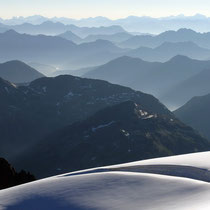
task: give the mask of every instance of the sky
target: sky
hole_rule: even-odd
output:
[[[40,15],[48,17],[64,17],[75,18],[77,19],[90,17],[103,16],[113,19],[121,18],[126,17],[132,15],[139,16],[163,17],[167,16],[183,14],[187,16],[194,15],[198,13],[208,16],[210,16],[210,0],[0,0],[0,18],[10,18],[14,16],[23,16]]]

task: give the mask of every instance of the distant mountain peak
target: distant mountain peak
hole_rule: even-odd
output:
[[[182,55],[177,55],[175,56],[168,61],[169,62],[176,62],[187,61],[194,60],[186,56]]]
[[[58,26],[64,26],[64,24],[59,22],[53,22],[49,20],[48,20],[44,22],[40,25],[49,26],[53,26],[57,25]]]
[[[12,29],[8,30],[5,32],[3,33],[6,35],[19,35],[19,33]]]
[[[180,29],[176,31],[178,32],[186,32],[197,33],[197,32],[191,29],[187,28],[180,28]]]
[[[0,64],[0,77],[2,77],[4,79],[14,83],[22,83],[29,82],[35,79],[42,77],[44,77],[45,76],[33,68],[21,61],[17,60],[13,60],[11,61],[10,61]]]

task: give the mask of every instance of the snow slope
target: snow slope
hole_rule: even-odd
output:
[[[48,178],[8,189],[0,191],[0,210],[72,210],[96,209],[103,210],[117,209],[122,210],[198,210],[203,210],[210,209],[210,177],[208,169],[210,168],[210,152],[199,153],[148,160],[112,166],[81,171]]]

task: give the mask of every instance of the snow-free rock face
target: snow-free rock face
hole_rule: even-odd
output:
[[[130,209],[135,210],[190,210],[200,210],[209,209],[210,203],[209,197],[210,195],[210,186],[209,181],[204,181],[201,175],[196,178],[191,177],[193,170],[202,170],[205,175],[209,177],[209,173],[210,165],[208,160],[210,159],[210,152],[205,152],[186,155],[155,159],[119,165],[110,166],[102,168],[98,168],[66,174],[41,180],[35,182],[12,188],[0,191],[0,210],[26,210],[30,209],[49,210],[65,210],[69,209],[82,210],[106,210],[113,209],[126,210]],[[181,167],[185,167],[178,175],[174,174]],[[148,172],[148,168],[152,168],[153,165],[153,172]],[[164,173],[159,173],[160,168]],[[144,168],[145,172],[141,169]]]
[[[184,154],[199,151],[205,151],[210,149],[210,143],[205,139],[201,137],[191,128],[185,125],[178,120],[172,117],[159,115],[149,111],[139,104],[132,101],[127,101],[116,105],[107,107],[85,120],[73,124],[53,133],[36,146],[28,150],[21,158],[21,168],[25,168],[33,173],[38,177],[44,177],[72,171],[101,166],[128,162],[132,161],[177,154]]]

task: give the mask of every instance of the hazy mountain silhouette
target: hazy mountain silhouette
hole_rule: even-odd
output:
[[[195,96],[201,96],[210,93],[210,87],[209,83],[210,79],[210,69],[208,68],[180,83],[176,85],[167,91],[168,92],[161,97],[161,101],[165,103],[166,104],[173,104],[174,107],[179,107],[183,105],[188,101]]]
[[[65,61],[66,59],[64,55],[68,56],[77,46],[72,42],[59,37],[47,36],[43,35],[33,36],[25,34],[20,34],[14,31],[15,30],[11,30],[4,33],[0,34],[0,51],[2,55],[0,60],[2,61],[7,60],[11,60],[16,59],[21,60],[25,62],[37,61],[39,62],[56,64],[56,61]]]
[[[187,153],[198,151],[207,151],[210,147],[210,142],[201,137],[191,128],[172,117],[157,115],[143,108],[142,106],[131,101],[127,101],[117,105],[106,108],[98,112],[91,117],[85,120],[66,127],[54,133],[45,139],[37,146],[27,152],[22,161],[24,167],[31,170],[40,177],[44,177],[61,173],[100,166],[109,165],[156,157],[164,156]]]
[[[115,46],[115,45],[108,41],[98,40],[96,42],[86,43],[78,45],[68,40],[55,36],[51,36],[39,35],[35,36],[24,34],[20,34],[14,31],[15,30],[11,30],[4,33],[0,34],[0,51],[1,55],[0,61],[3,62],[16,59],[21,60],[28,63],[30,62],[41,63],[65,69],[71,69],[97,65],[103,64],[120,55],[125,52],[125,50]]]
[[[51,76],[67,75],[78,76],[80,77],[81,76],[87,73],[88,72],[89,72],[97,68],[99,66],[93,66],[95,67],[90,67],[84,68],[73,70],[59,70],[52,73]]]
[[[120,43],[120,46],[128,48],[138,48],[143,46],[145,47],[149,47],[153,48],[157,47],[165,42],[193,42],[199,46],[205,48],[210,48],[210,33],[198,33],[192,30],[183,28],[184,29],[180,29],[177,31],[167,31],[155,36],[149,35],[140,35],[132,37],[124,42]]]
[[[79,68],[85,68],[88,66],[97,66],[106,63],[111,60],[119,57],[123,55],[128,51],[127,49],[123,49],[116,46],[111,42],[106,40],[96,40],[95,42],[83,43],[77,46],[77,48],[73,53],[73,54],[70,59],[69,57],[69,62],[66,62],[64,66],[63,64],[63,69],[69,69],[69,67],[74,68],[72,69]]]
[[[56,35],[70,31],[77,35],[78,36],[85,37],[92,34],[112,34],[124,32],[126,31],[121,27],[116,25],[114,25],[106,27],[100,26],[102,27],[80,27],[70,24],[72,25],[63,25],[65,24],[58,22],[46,21],[40,24],[36,25],[34,25],[29,23],[25,23],[18,25],[6,25],[2,24],[3,27],[8,29],[12,29],[20,33],[25,33],[33,35],[43,34],[48,35]]]
[[[210,49],[201,48],[192,42],[178,42],[174,43],[168,42],[164,42],[164,43],[157,47],[153,49],[151,48],[143,47],[136,49],[133,50],[125,54],[132,57],[138,57],[144,60],[149,61],[157,61],[164,62],[168,60],[177,55],[182,55],[187,56],[194,59],[199,59],[204,60],[210,57]]]
[[[210,94],[203,96],[194,97],[188,102],[183,106],[174,112],[177,117],[187,124],[193,127],[209,139],[210,139],[210,117],[209,119],[210,113]]]
[[[43,74],[47,76],[51,76],[53,73],[57,71],[58,70],[54,67],[49,65],[43,64],[33,62],[29,62],[31,63],[28,63],[28,65],[34,68]]]
[[[5,63],[0,64],[0,77],[11,82],[16,83],[25,83],[30,82],[34,80],[45,76],[39,72],[31,67],[20,61],[10,61]]]
[[[115,43],[119,43],[128,39],[134,36],[126,32],[122,32],[111,34],[97,34],[89,35],[83,39],[70,31],[65,31],[67,32],[57,35],[59,36],[66,39],[71,41],[77,44],[85,43],[90,42],[94,42],[98,40],[106,40]]]
[[[1,63],[10,60],[21,60],[27,63],[39,63],[52,66],[59,69],[72,69],[85,68],[88,66],[96,66],[101,65],[121,56],[126,55],[134,57],[139,57],[151,61],[165,61],[178,54],[186,55],[192,58],[201,59],[209,58],[210,50],[201,48],[190,42],[180,43],[165,43],[155,49],[143,48],[132,50],[120,48],[108,40],[101,40],[99,39],[93,42],[85,43],[77,45],[71,41],[57,36],[34,35],[20,34],[11,29],[10,31],[0,34],[0,53],[2,53],[0,60]]]
[[[79,20],[75,19],[62,17],[60,18],[58,17],[48,18],[37,15],[28,17],[13,17],[15,18],[5,20],[1,19],[0,22],[11,25],[18,24],[29,23],[36,24],[40,24],[46,21],[59,22],[66,24],[72,24],[83,27],[93,27],[106,26],[119,25],[125,29],[132,32],[136,31],[143,33],[153,33],[157,34],[169,30],[177,30],[181,28],[190,28],[197,31],[203,32],[210,31],[209,22],[210,24],[210,18],[205,16],[201,14],[197,14],[193,16],[185,16],[181,14],[181,15],[165,17],[160,18],[156,18],[145,16],[138,17],[136,16],[127,16],[129,17],[113,20],[107,18],[99,16],[100,17],[83,18]]]
[[[0,33],[3,33],[7,31],[8,30],[7,27],[4,27],[6,26],[0,23]]]
[[[210,68],[210,61],[205,61],[193,60],[187,57],[183,56],[176,56],[168,61],[164,63],[156,62],[147,62],[137,58],[126,57],[122,57],[114,60],[106,64],[101,66],[96,69],[85,74],[84,77],[101,79],[109,81],[113,83],[124,85],[129,87],[149,93],[153,94],[157,97],[160,98],[171,88],[183,81],[201,72],[202,70]]]
[[[66,39],[71,41],[77,44],[80,44],[81,43],[83,39],[78,36],[70,31],[67,31],[63,33],[58,35],[59,36]]]
[[[4,19],[0,18],[0,22],[6,24],[10,25],[14,25],[26,23],[36,24],[40,24],[48,20],[49,19],[40,15],[32,15],[34,16],[23,17],[21,16],[17,17],[13,17],[9,19]]]
[[[117,43],[122,42],[129,39],[129,38],[133,37],[133,35],[126,32],[119,32],[121,33],[117,33],[108,35],[101,34],[103,35],[90,35],[83,39],[83,42],[90,42],[95,41],[99,39],[107,40],[113,42],[113,43]]]

